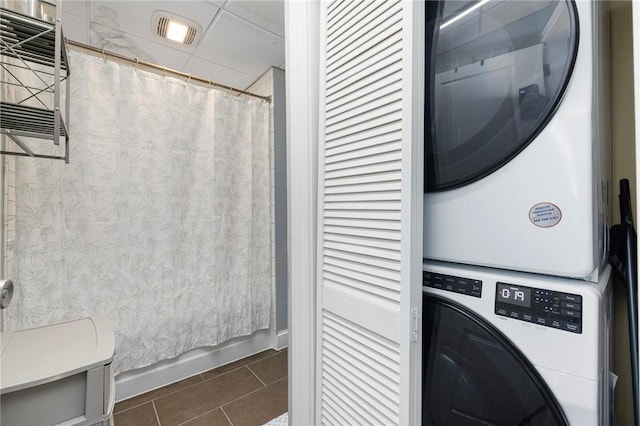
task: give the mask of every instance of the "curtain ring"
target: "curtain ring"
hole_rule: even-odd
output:
[[[139,64],[139,60],[136,56],[135,61],[135,71],[139,70],[138,69]]]
[[[188,76],[187,83],[189,83],[192,77],[192,76],[191,72]]]
[[[107,63],[107,58],[104,46],[102,50],[103,58],[104,62]]]

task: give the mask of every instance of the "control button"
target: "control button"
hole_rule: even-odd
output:
[[[581,303],[581,296],[577,295],[569,294],[562,293],[564,294],[560,294],[560,300],[566,301],[570,302]]]
[[[523,316],[522,316],[525,321],[532,322],[534,321],[534,317],[532,315],[528,314],[523,314]]]
[[[497,312],[500,315],[507,316],[507,311],[504,309],[498,309]]]
[[[435,288],[453,292],[465,295],[470,295],[478,297],[481,297],[482,281],[461,277],[451,276],[443,274],[432,273],[428,271],[423,271],[423,286]]]
[[[568,323],[565,323],[565,330],[576,333],[581,333],[581,325],[582,324],[566,322]]]
[[[581,312],[579,311],[563,309],[561,311],[561,315],[574,318],[580,318],[581,316]]]
[[[547,318],[543,317],[537,317],[537,323],[543,325],[548,325],[548,323]]]
[[[575,310],[581,310],[581,304],[580,304],[573,302],[562,301],[561,303],[561,307],[566,309]]]
[[[566,322],[557,320],[552,320],[550,324],[552,328],[564,328]]]
[[[521,312],[513,311],[511,312],[510,313],[510,317],[517,319],[520,319],[521,316],[520,313]]]

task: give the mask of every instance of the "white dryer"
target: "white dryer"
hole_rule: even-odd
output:
[[[611,287],[609,283],[611,267],[604,268],[597,284],[587,285],[577,280],[437,262],[425,262],[423,266],[423,425],[557,425],[604,426],[612,424],[610,379],[611,361]]]
[[[425,135],[424,258],[577,278],[597,282],[606,251],[609,161],[608,54],[606,2],[568,1],[451,1],[427,2],[427,63]]]

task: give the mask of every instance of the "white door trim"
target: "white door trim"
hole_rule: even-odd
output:
[[[289,287],[288,291],[289,313],[289,423],[297,425],[315,425],[315,343],[316,277],[317,194],[319,75],[319,2],[315,0],[302,1],[285,1],[285,24],[286,104],[288,200]]]

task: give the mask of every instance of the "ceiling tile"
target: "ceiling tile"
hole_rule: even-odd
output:
[[[127,33],[119,31],[106,30],[92,21],[89,25],[89,41],[91,45],[99,48],[103,48],[108,51],[120,54],[131,59],[137,59],[150,62],[176,70],[182,70],[189,58],[189,54],[180,50],[173,49],[162,44]]]
[[[104,27],[113,31],[125,31],[138,37],[153,40],[157,38],[152,27],[152,17],[154,12],[158,10],[166,11],[194,21],[201,26],[204,32],[220,9],[209,2],[197,1],[148,1],[136,0],[132,1],[110,0],[92,0],[90,4],[91,20]],[[183,48],[187,51],[193,50],[196,46]]]
[[[229,68],[222,65],[218,64],[195,57],[194,56],[186,67],[184,71],[192,74],[196,76],[211,80],[214,82],[240,89],[243,89],[251,85],[257,78],[256,76],[245,74],[234,69]]]
[[[228,11],[284,38],[284,0],[263,0],[261,1],[231,0],[225,8]]]
[[[270,66],[278,66],[284,62],[284,40],[270,33],[226,12],[222,13],[210,32],[201,43],[196,55],[202,59],[242,71],[246,74],[258,76],[265,72]]]

